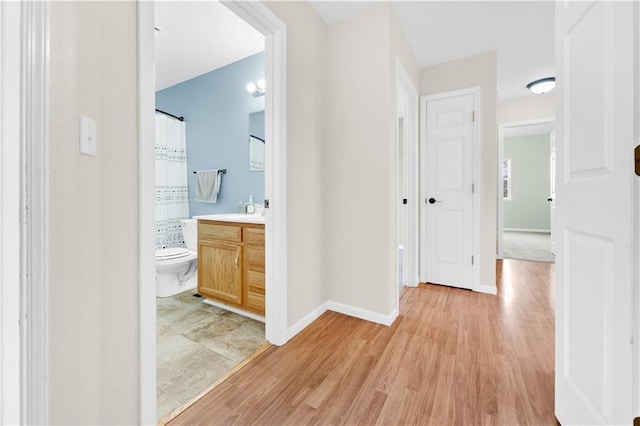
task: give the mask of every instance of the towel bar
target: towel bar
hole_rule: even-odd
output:
[[[220,169],[219,172],[223,174],[226,174],[227,170],[228,169]],[[198,171],[194,171],[193,174],[196,174],[197,172]]]

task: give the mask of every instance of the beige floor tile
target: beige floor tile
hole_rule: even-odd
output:
[[[169,414],[174,410],[184,405],[179,401],[173,398],[170,394],[160,387],[157,387],[157,393],[156,391],[157,399],[157,410],[156,415],[158,420],[165,416]]]
[[[185,327],[181,331],[181,335],[189,339],[206,346],[205,343],[214,340],[219,339],[242,326],[242,324],[223,316],[217,316],[214,318],[205,318],[198,322]]]
[[[217,379],[225,374],[235,366],[236,362],[230,360],[214,352],[200,346],[196,344],[196,347],[176,357],[170,362],[164,365],[164,368],[158,372],[158,385],[171,395],[172,398],[184,403],[189,401],[203,391]]]
[[[158,420],[169,414],[194,398],[266,343],[263,323],[202,302],[203,298],[192,297],[195,290],[186,292],[167,298],[157,298],[157,380],[158,386],[157,409]]]
[[[161,336],[157,338],[157,354],[156,359],[158,372],[166,369],[168,365],[172,365],[175,359],[181,357],[186,353],[188,353],[201,346],[195,342],[183,336],[174,334],[170,335]]]
[[[202,341],[201,343],[209,349],[239,363],[255,352],[258,348],[267,343],[264,333],[254,327],[245,324],[230,332],[219,337]]]

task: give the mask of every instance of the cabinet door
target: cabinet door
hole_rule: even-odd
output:
[[[242,267],[242,246],[237,244],[215,242],[215,241],[204,240],[199,242],[198,288],[198,292],[205,296],[238,304],[243,304]]]

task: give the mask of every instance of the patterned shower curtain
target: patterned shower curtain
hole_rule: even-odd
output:
[[[189,212],[185,123],[161,113],[156,113],[155,121],[156,125],[155,159],[156,177],[156,249],[175,247],[185,247],[181,229],[181,219],[190,217]]]

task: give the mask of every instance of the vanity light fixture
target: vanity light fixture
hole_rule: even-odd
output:
[[[253,95],[255,97],[261,96],[265,95],[266,83],[264,79],[260,79],[255,83],[251,82],[247,83],[246,87],[247,91]]]
[[[549,77],[534,81],[530,83],[526,86],[529,90],[535,94],[542,94],[546,93],[550,91],[554,88],[556,84],[555,77]]]

